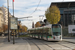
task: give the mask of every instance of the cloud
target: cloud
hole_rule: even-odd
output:
[[[22,21],[22,25],[26,25],[28,28],[31,28],[32,27],[32,23],[34,21],[34,23],[35,23],[40,20],[39,15],[44,15],[47,8],[50,6],[51,2],[58,2],[58,1],[60,2],[63,1],[63,0],[41,0],[40,4],[39,5],[38,8],[37,8],[37,6],[40,0],[15,0],[15,2],[14,2],[14,13],[15,13],[15,17],[18,17],[19,18],[20,17],[34,16],[32,18],[28,18],[28,19],[33,19],[32,21],[27,21],[27,19],[25,21]],[[12,7],[12,0],[9,0],[9,8],[10,8],[10,13],[13,14],[12,9],[13,7]],[[7,7],[7,0],[4,0],[4,6],[6,6]],[[74,0],[64,0],[64,1],[74,1]],[[45,16],[43,17],[43,20],[45,19]],[[35,9],[37,10],[35,11]],[[37,8],[37,9],[36,8]],[[35,11],[35,12],[34,11]]]

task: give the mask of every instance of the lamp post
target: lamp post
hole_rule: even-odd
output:
[[[9,0],[7,0],[8,12],[8,42],[10,42],[10,34],[9,29],[10,31],[10,27],[9,23],[10,25],[9,20]]]

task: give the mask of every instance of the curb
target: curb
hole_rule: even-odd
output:
[[[61,41],[72,43],[75,44],[75,42],[68,41],[64,40]]]

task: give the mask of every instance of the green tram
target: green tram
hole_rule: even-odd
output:
[[[41,27],[34,28],[30,29],[28,29],[28,33],[30,37],[41,39],[43,39],[49,41],[61,41],[62,39],[62,26],[59,24],[54,24],[52,25],[48,25]]]

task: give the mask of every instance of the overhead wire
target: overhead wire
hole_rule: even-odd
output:
[[[34,11],[29,15],[31,15],[35,12],[40,4],[41,0],[40,0],[37,6]]]
[[[40,4],[41,0],[40,0],[36,8],[35,9],[29,16],[33,14],[37,9]],[[17,19],[26,18],[28,17],[26,17],[22,17],[20,18]]]

